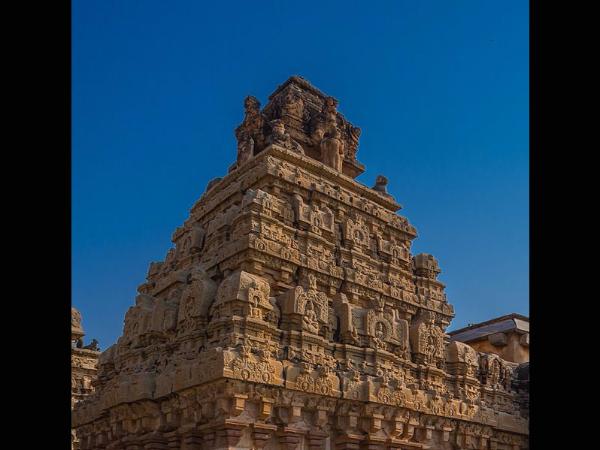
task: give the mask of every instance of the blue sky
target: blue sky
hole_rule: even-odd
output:
[[[390,178],[388,189],[403,207],[402,211],[420,234],[413,244],[413,253],[428,252],[439,260],[448,298],[457,312],[449,330],[511,312],[528,314],[529,240],[528,4],[524,1],[312,1],[208,2],[192,1],[74,0],[72,11],[72,302],[81,312],[88,339],[97,338],[104,350],[120,336],[125,312],[134,302],[137,286],[143,282],[150,261],[162,260],[170,246],[171,233],[183,222],[210,179],[224,174],[237,155],[233,131],[243,118],[243,98],[250,93],[266,104],[268,95],[292,74],[300,75],[340,101],[339,110],[363,131],[357,156],[367,169],[357,180],[370,186],[380,172]]]

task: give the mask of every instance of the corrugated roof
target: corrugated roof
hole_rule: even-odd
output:
[[[467,342],[480,339],[492,334],[514,330],[520,332],[529,332],[529,318],[515,313],[482,322],[483,323],[475,324],[448,333],[452,340]]]

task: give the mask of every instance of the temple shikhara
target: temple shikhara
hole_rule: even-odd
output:
[[[354,180],[366,169],[356,158],[361,131],[338,112],[338,102],[301,78],[294,76],[277,88],[263,108],[256,97],[246,97],[243,122],[236,128],[237,158],[226,175],[211,181],[183,224],[172,233],[173,246],[161,262],[153,262],[133,304],[125,316],[122,337],[100,355],[95,391],[74,406],[73,425],[80,450],[213,450],[358,450],[459,449],[522,450],[528,448],[528,381],[517,377],[519,364],[453,339],[445,332],[455,314],[446,297],[437,260],[431,254],[411,254],[411,244],[418,232],[399,212],[401,206],[387,191],[387,178],[380,175],[372,188]]]

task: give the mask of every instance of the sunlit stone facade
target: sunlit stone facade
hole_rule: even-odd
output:
[[[172,235],[173,245],[163,261],[150,263],[146,281],[139,286],[135,305],[127,311],[122,337],[100,356],[97,391],[75,407],[73,422],[83,449],[224,449],[303,450],[474,449],[519,450],[527,448],[528,424],[524,397],[513,389],[514,364],[460,342],[451,342],[445,331],[455,313],[446,298],[437,260],[429,254],[411,254],[411,244],[418,234],[406,218],[396,213],[401,207],[386,190],[387,178],[380,175],[372,188],[354,180],[365,168],[356,158],[360,131],[337,110],[338,102],[299,77],[292,77],[276,89],[263,109],[255,97],[246,97],[244,120],[235,131],[238,142],[237,159],[225,176],[212,180],[186,220]]]

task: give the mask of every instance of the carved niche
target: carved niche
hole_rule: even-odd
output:
[[[346,295],[342,293],[338,293],[333,299],[334,310],[339,320],[339,336],[340,342],[347,344],[351,344],[356,346],[360,346],[360,339],[357,326],[353,322],[353,306],[348,300]]]
[[[428,365],[440,367],[445,359],[444,342],[444,334],[441,328],[435,322],[435,313],[428,310],[421,310],[417,318],[410,327],[410,342],[415,362]]]
[[[353,218],[347,218],[342,224],[344,243],[350,248],[359,248],[368,249],[370,244],[370,229],[361,216]]]
[[[141,294],[136,297],[136,302],[135,306],[129,308],[125,316],[123,334],[119,341],[119,347],[130,347],[134,348],[142,345],[140,337],[150,329],[152,316],[156,299],[150,295],[145,294]]]
[[[408,321],[400,318],[397,311],[390,308],[385,308],[385,300],[382,296],[375,300],[373,309],[369,309],[365,317],[365,329],[367,334],[370,338],[370,343],[372,347],[393,352],[402,358],[406,359],[410,359]]]
[[[179,331],[182,334],[194,331],[206,323],[208,313],[208,309],[215,296],[217,287],[215,283],[202,268],[196,266],[190,272],[187,277],[187,282],[183,290],[180,301],[179,313],[177,319]]]
[[[315,203],[310,204],[306,204],[301,195],[295,194],[293,198],[293,207],[296,220],[302,228],[307,229],[316,234],[321,235],[323,231],[333,236],[334,230],[334,215],[330,208],[324,205],[320,207]]]
[[[292,329],[300,330],[315,334],[320,334],[322,327],[329,327],[329,300],[326,294],[317,290],[317,285],[316,278],[311,272],[307,277],[307,288],[300,286],[291,289],[282,296],[281,300],[282,310],[282,314],[287,322],[291,324]]]
[[[385,260],[396,266],[406,266],[410,261],[410,253],[408,249],[408,245],[403,242],[399,244],[394,239],[390,240],[384,240],[381,236],[377,236],[378,249],[381,255],[384,256]]]
[[[218,288],[215,302],[210,309],[210,315],[213,320],[228,317],[238,316],[264,320],[265,315],[273,310],[274,306],[269,299],[270,287],[268,281],[257,275],[251,274],[242,270],[237,270],[222,281]]]

